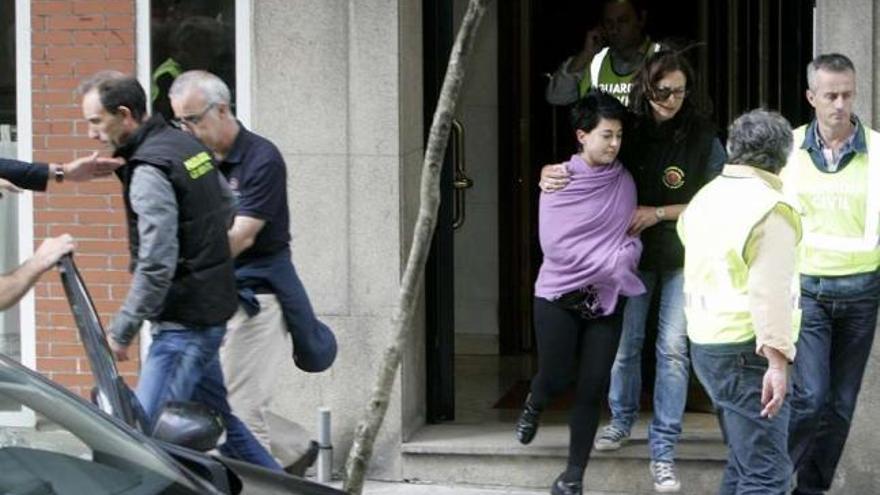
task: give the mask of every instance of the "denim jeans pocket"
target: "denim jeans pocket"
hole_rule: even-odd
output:
[[[743,352],[737,357],[736,383],[736,396],[739,401],[743,400],[748,401],[748,398],[754,394],[760,394],[763,387],[763,381],[768,365],[767,360],[753,352]]]
[[[745,370],[757,371],[763,374],[766,370],[768,366],[768,362],[765,357],[760,356],[753,352],[741,352],[738,357],[738,369]]]

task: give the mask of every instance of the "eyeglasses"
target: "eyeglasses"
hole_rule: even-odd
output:
[[[203,120],[207,113],[215,107],[217,103],[210,103],[204,110],[198,113],[194,114],[181,116],[174,119],[178,124],[183,125],[189,127],[197,125]]]
[[[656,87],[652,89],[651,100],[659,102],[666,101],[671,96],[675,96],[675,99],[682,99],[690,92],[684,87],[672,88]]]

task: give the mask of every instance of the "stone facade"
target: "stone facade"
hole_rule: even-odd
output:
[[[422,0],[262,0],[252,2],[252,55],[249,60],[252,76],[252,129],[276,142],[288,162],[294,260],[318,313],[336,332],[341,349],[336,366],[325,374],[307,375],[290,366],[283,368],[276,401],[279,412],[311,426],[318,407],[329,406],[333,412],[336,468],[340,468],[370,391],[381,354],[389,338],[391,318],[417,212],[423,145],[422,80]],[[74,89],[80,78],[104,67],[135,71],[135,0],[67,1],[31,0],[34,158],[61,161],[96,147],[86,139]],[[118,185],[108,180],[86,185],[66,185],[56,196],[35,195],[35,240],[69,230],[80,239],[78,259],[105,323],[124,297],[127,286],[125,237]],[[880,63],[880,6],[870,0],[817,0],[816,47],[819,52],[838,50],[851,56],[858,67],[858,114],[876,127],[880,119],[873,111],[880,103],[880,83],[874,78]],[[425,335],[423,318],[418,318],[407,346],[384,428],[378,442],[371,475],[376,478],[401,479],[401,444],[425,422]],[[59,284],[50,279],[37,287],[37,369],[82,393],[91,382]],[[880,435],[873,424],[880,406],[880,350],[874,350],[845,456],[839,470],[835,493],[873,493],[880,484]],[[133,378],[137,370],[136,362],[122,368]]]

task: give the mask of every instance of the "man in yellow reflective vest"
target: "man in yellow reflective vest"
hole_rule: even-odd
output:
[[[803,319],[793,377],[792,412],[789,436],[789,452],[797,474],[797,494],[820,494],[829,489],[848,434],[876,326],[880,291],[878,228],[880,220],[880,150],[880,135],[862,124],[852,112],[856,94],[855,69],[849,58],[839,53],[817,56],[807,67],[808,86],[806,97],[815,110],[815,120],[794,131],[795,149],[782,173],[787,195],[796,200],[803,213],[804,238],[800,248],[799,265]]]
[[[604,0],[602,23],[586,33],[583,50],[576,55],[567,59],[553,75],[546,90],[546,100],[553,105],[568,105],[583,97],[593,86],[614,96],[627,106],[633,76],[646,58],[660,49],[660,45],[651,41],[644,32],[648,14],[642,0]]]
[[[729,128],[728,163],[720,174],[697,193],[678,220],[678,233],[685,247],[684,276],[685,308],[694,370],[716,407],[729,455],[720,491],[723,495],[754,493],[778,495],[788,492],[792,467],[786,449],[790,407],[786,399],[788,365],[794,358],[799,315],[797,308],[796,246],[801,236],[800,216],[782,193],[782,184],[777,174],[784,164],[793,144],[790,124],[778,113],[756,110],[738,117]]]

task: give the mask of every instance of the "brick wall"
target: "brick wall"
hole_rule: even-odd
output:
[[[100,143],[88,138],[76,88],[81,80],[99,70],[114,69],[129,73],[135,72],[135,0],[76,1],[33,0],[31,4],[32,30],[33,147],[35,160],[61,162],[98,150],[107,153]],[[78,248],[75,258],[106,328],[114,311],[121,305],[127,291],[129,279],[126,229],[119,183],[115,178],[86,183],[66,184],[50,188],[50,194],[34,194],[35,243],[46,237],[69,233],[77,239]],[[36,353],[38,370],[84,396],[94,383],[58,275],[49,273],[36,288]],[[123,363],[121,370],[129,382],[133,382],[138,368],[136,362]]]

